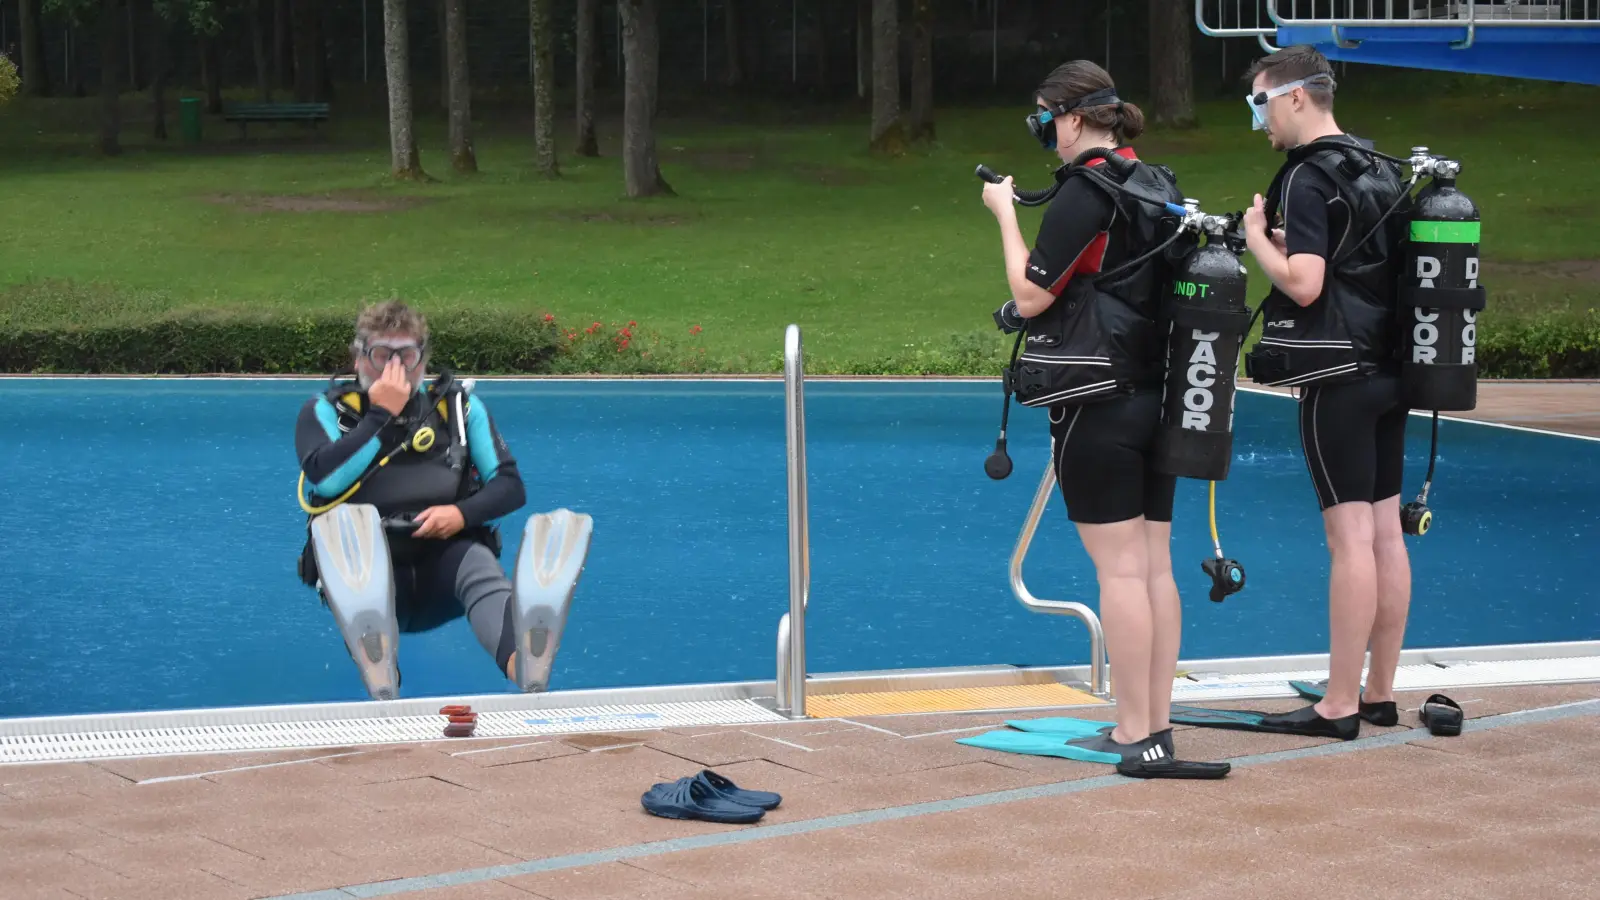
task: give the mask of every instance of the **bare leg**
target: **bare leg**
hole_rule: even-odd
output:
[[[1172,570],[1170,553],[1171,523],[1145,521],[1145,531],[1148,557],[1147,584],[1152,620],[1149,727],[1152,734],[1170,728],[1169,720],[1172,692],[1181,639],[1181,606],[1179,593]]]
[[[1369,642],[1371,660],[1363,699],[1370,703],[1393,700],[1394,680],[1403,643],[1411,591],[1411,575],[1408,554],[1399,517],[1399,497],[1395,496],[1373,504],[1375,534],[1374,551],[1376,574],[1376,613]]]
[[[1323,512],[1331,558],[1330,589],[1330,676],[1326,697],[1316,705],[1318,714],[1329,720],[1355,715],[1359,708],[1362,668],[1377,609],[1377,581],[1374,548],[1373,504],[1362,502],[1348,502],[1335,505]]]
[[[1147,590],[1148,555],[1143,516],[1114,524],[1077,524],[1081,539],[1095,565],[1100,591],[1100,612],[1116,692],[1117,726],[1110,737],[1120,743],[1134,743],[1150,736],[1150,678],[1152,634],[1151,606]]]

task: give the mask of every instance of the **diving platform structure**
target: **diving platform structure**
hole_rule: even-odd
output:
[[[1253,37],[1269,52],[1295,45],[1315,45],[1329,60],[1594,85],[1600,85],[1600,0],[1497,0],[1477,3],[1454,0],[1195,0],[1195,19],[1200,32],[1211,37]]]

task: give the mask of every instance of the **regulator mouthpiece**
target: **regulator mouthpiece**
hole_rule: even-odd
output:
[[[1013,464],[1006,451],[1006,439],[1002,437],[997,440],[994,452],[986,460],[984,466],[985,473],[993,480],[1002,480],[1008,477],[1013,468]]]
[[[1245,571],[1241,564],[1236,561],[1219,557],[1206,560],[1202,564],[1202,569],[1212,580],[1212,587],[1208,597],[1211,601],[1219,603],[1226,597],[1238,592],[1245,587]]]

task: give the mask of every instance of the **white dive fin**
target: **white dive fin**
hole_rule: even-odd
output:
[[[593,529],[592,517],[562,508],[550,513],[534,514],[526,523],[515,566],[514,583],[515,673],[519,688],[525,692],[539,692],[547,689],[553,664],[561,641],[570,603],[587,557]]]
[[[311,532],[322,593],[334,616],[371,699],[389,700],[398,698],[397,654],[399,634],[395,611],[394,578],[386,535],[377,509],[369,504],[343,504],[312,519]]]

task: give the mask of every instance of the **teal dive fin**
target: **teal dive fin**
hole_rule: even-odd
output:
[[[992,750],[1030,755],[1051,756],[1088,762],[1094,762],[1114,765],[1120,763],[1123,758],[1121,754],[1094,750],[1074,745],[1059,735],[1004,731],[995,731],[958,739],[957,743]]]
[[[1290,681],[1288,686],[1303,699],[1313,702],[1319,702],[1324,698],[1326,691],[1326,680],[1318,682],[1296,681]]]
[[[1116,723],[1101,721],[1070,718],[1041,718],[1026,720],[1009,720],[1004,723],[1008,726],[1026,732],[1055,735],[1065,738],[1085,737],[1108,732],[1115,728]]]
[[[1267,714],[1259,711],[1218,709],[1172,705],[1169,719],[1172,723],[1192,726],[1254,731],[1261,730],[1262,721]]]
[[[311,536],[319,577],[319,589],[333,614],[370,697],[378,701],[398,698],[398,674],[397,657],[399,634],[395,611],[395,589],[387,539],[376,506],[346,503],[315,517],[311,523]]]
[[[584,567],[592,536],[592,517],[562,508],[550,513],[535,514],[527,520],[515,567],[514,627],[515,643],[515,674],[519,688],[525,692],[541,692],[548,688],[551,672],[563,633],[571,600]]]

